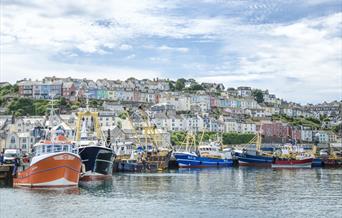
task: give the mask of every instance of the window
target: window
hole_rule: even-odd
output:
[[[12,144],[13,144],[17,141],[15,141],[15,137],[13,136],[12,136],[10,142]]]
[[[62,149],[61,145],[54,145],[54,152],[60,152]]]
[[[67,152],[69,149],[68,148],[69,146],[68,145],[64,145],[63,147],[63,151]]]
[[[47,148],[47,153],[51,153],[52,149],[52,145],[48,145]]]
[[[46,151],[45,147],[47,146],[43,145],[42,148],[42,153],[45,153],[45,149]]]

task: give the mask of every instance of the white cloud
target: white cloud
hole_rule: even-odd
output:
[[[235,85],[244,85],[259,86],[259,88],[268,88],[272,90],[276,93],[291,100],[300,102],[307,101],[316,102],[324,99],[331,100],[341,98],[342,92],[342,77],[341,58],[342,41],[339,27],[342,24],[341,13],[324,17],[312,19],[305,19],[291,24],[267,26],[267,28],[251,29],[247,28],[240,32],[240,37],[226,38],[225,48],[223,50],[223,54],[228,56],[225,63],[220,68],[208,74],[212,76],[202,76],[200,80],[220,81],[224,81],[228,84]],[[231,67],[232,61],[229,57],[229,52],[236,52],[238,59],[237,66]]]
[[[169,59],[160,57],[151,57],[148,59],[152,62],[157,63],[168,63],[171,61]]]
[[[161,46],[156,49],[167,51],[175,51],[183,53],[187,53],[189,50],[188,48],[182,47],[171,47],[164,45]]]
[[[122,50],[131,50],[133,47],[131,45],[125,44],[121,44],[123,45],[120,45],[119,49]]]
[[[213,16],[209,8],[207,14],[190,17],[185,11],[182,15],[170,11],[174,9],[182,9],[184,2],[151,0],[145,1],[136,0],[114,1],[81,0],[77,1],[61,0],[57,1],[51,0],[42,1],[34,0],[30,1],[2,1],[1,28],[1,50],[0,79],[13,81],[22,77],[42,77],[46,75],[63,74],[79,76],[83,75],[96,78],[112,76],[121,78],[130,76],[139,77],[155,77],[157,73],[138,66],[127,68],[113,66],[111,63],[81,62],[83,56],[101,57],[115,51],[122,52],[133,52],[140,55],[139,46],[134,46],[138,38],[149,39],[153,37],[160,39],[151,46],[140,45],[140,48],[155,49],[166,55],[161,57],[143,57],[151,63],[161,63],[170,65],[179,71],[202,73],[201,75],[192,74],[203,81],[224,82],[229,86],[249,85],[272,90],[281,96],[297,101],[317,101],[340,98],[342,90],[341,52],[342,48],[341,35],[342,13],[333,14],[324,17],[304,19],[290,23],[252,25],[242,21],[239,16],[227,18],[224,13]],[[245,1],[235,1],[215,0],[210,3],[221,4],[227,11],[230,6],[250,4],[250,11],[275,10],[276,5],[266,2],[251,4]],[[212,54],[201,48],[179,46],[165,39],[180,40],[194,39],[204,44],[213,43],[218,49]],[[189,59],[173,63],[176,56],[173,52],[177,53],[188,54]],[[53,57],[63,54],[67,61],[57,60]],[[305,1],[315,4],[324,4],[324,0]],[[134,53],[120,59],[137,59]],[[210,59],[212,55],[221,59],[212,63]],[[120,70],[125,73],[111,74]],[[252,13],[246,10],[246,14]]]
[[[47,55],[40,52],[33,53],[29,53],[15,54],[9,54],[5,56],[1,62],[6,63],[1,65],[0,81],[7,81],[14,82],[20,79],[27,78],[40,79],[46,76],[55,76],[64,77],[71,76],[77,78],[87,78],[95,80],[99,78],[117,79],[121,79],[123,80],[129,77],[133,77],[141,79],[148,78],[161,77],[160,73],[155,71],[132,67],[122,67],[103,65],[96,65],[87,62],[79,63],[66,63],[56,62],[47,58]]]
[[[123,59],[128,60],[133,59],[137,56],[134,54],[132,54],[127,56]]]

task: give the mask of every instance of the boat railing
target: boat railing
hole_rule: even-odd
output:
[[[41,144],[43,145],[38,145],[34,148],[33,155],[34,156],[39,156],[45,154],[63,152],[68,152],[77,154],[77,149],[75,149],[74,145],[68,144]]]

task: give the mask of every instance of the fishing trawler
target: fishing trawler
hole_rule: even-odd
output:
[[[13,180],[13,186],[18,187],[22,186],[27,187],[37,187],[41,188],[46,187],[55,187],[78,186],[81,166],[81,160],[76,149],[69,140],[68,142],[62,133],[57,133],[56,138],[51,140],[43,140],[33,146],[33,156],[29,168],[19,173]]]
[[[207,144],[208,145],[203,144],[199,146],[195,146],[195,136],[191,134],[187,134],[186,139],[187,142],[185,151],[177,151],[173,153],[177,163],[180,168],[197,168],[220,167],[228,167],[233,165],[233,161],[230,149],[225,149],[222,151],[220,151],[220,145],[215,142]],[[191,140],[195,147],[195,151],[191,151],[191,147],[188,145]],[[203,139],[203,133],[201,137]]]
[[[272,168],[310,168],[312,167],[313,157],[312,155],[304,151],[302,147],[290,144],[285,144],[285,145],[275,152],[275,158],[273,163],[272,164]]]
[[[115,158],[115,154],[113,150],[108,143],[104,139],[100,126],[98,118],[98,112],[94,112],[89,109],[87,99],[87,107],[85,111],[78,112],[78,119],[76,131],[76,143],[78,147],[78,151],[80,156],[82,160],[82,171],[80,181],[84,182],[91,181],[98,181],[110,179],[112,178],[113,162]]]
[[[78,186],[81,166],[82,162],[74,145],[68,140],[62,127],[59,127],[60,121],[55,117],[53,106],[53,101],[52,101],[49,120],[47,129],[44,130],[45,134],[45,138],[33,146],[32,158],[28,168],[22,171],[18,172],[13,181],[13,187],[33,187],[38,188],[55,187]]]
[[[125,115],[131,126],[132,130],[135,135],[135,146],[134,155],[127,159],[122,159],[122,162],[125,169],[130,168],[135,169],[136,163],[140,165],[143,164],[143,170],[147,172],[162,171],[168,169],[169,161],[171,156],[172,150],[167,146],[163,146],[163,140],[159,131],[157,127],[151,120],[147,112],[143,110],[141,105],[138,110],[130,113],[125,109],[123,112]],[[137,129],[133,124],[132,117],[135,117],[141,125]],[[140,138],[144,138],[144,141],[140,139]],[[142,169],[139,166],[138,169]]]
[[[234,149],[234,155],[238,160],[239,165],[242,166],[246,166],[267,167],[271,167],[272,164],[274,159],[272,154],[268,153],[265,152],[261,150],[261,134],[257,133],[250,141],[248,144],[255,144],[255,149],[245,148],[247,147],[239,148],[238,147]]]

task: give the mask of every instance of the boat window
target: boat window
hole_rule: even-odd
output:
[[[54,152],[60,152],[62,149],[61,145],[54,145]]]
[[[68,151],[69,149],[68,148],[69,146],[68,145],[64,145],[63,147],[63,151]]]
[[[52,149],[52,145],[47,145],[47,151],[45,152],[50,153],[51,153]]]
[[[42,153],[45,153],[45,145],[43,145],[41,146],[42,150]]]

